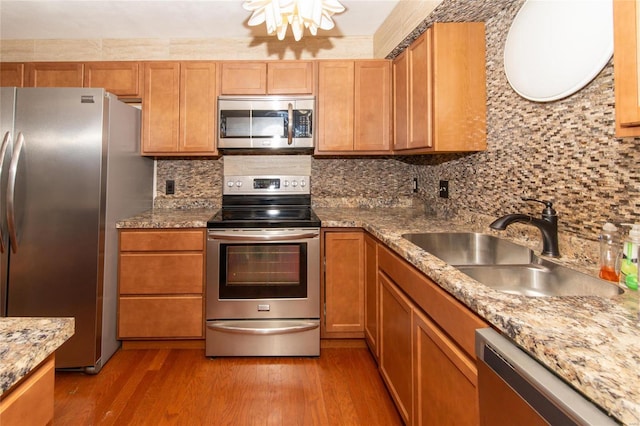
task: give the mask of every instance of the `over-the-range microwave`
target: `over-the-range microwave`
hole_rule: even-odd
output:
[[[218,96],[218,121],[219,125],[218,148],[229,149],[312,149],[314,145],[314,120],[315,98],[311,96],[258,96],[254,97],[240,96]]]

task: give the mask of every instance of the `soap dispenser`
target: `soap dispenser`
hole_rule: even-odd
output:
[[[638,290],[638,250],[640,246],[640,224],[622,224],[627,226],[631,226],[628,236],[624,242],[623,245],[620,267],[620,283],[629,289],[634,290]]]
[[[617,233],[618,229],[614,224],[607,222],[603,227],[602,231],[599,237],[600,247],[600,268],[599,277],[602,279],[614,282],[619,282],[619,275],[616,266],[620,252],[619,241],[617,238]]]

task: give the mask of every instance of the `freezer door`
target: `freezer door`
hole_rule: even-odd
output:
[[[99,276],[99,245],[104,226],[101,211],[102,178],[105,123],[105,92],[101,89],[17,88],[15,130],[24,136],[24,144],[17,166],[14,207],[17,243],[10,254],[8,297],[8,316],[75,317],[75,335],[57,351],[57,368],[92,366],[96,362],[99,342],[97,318],[101,280]]]
[[[6,212],[5,197],[6,193],[8,169],[12,148],[12,142],[15,138],[14,127],[15,98],[16,88],[12,87],[2,87],[0,90],[0,141],[3,145],[0,145],[0,317],[7,316],[7,282],[8,260],[8,237],[6,221]]]

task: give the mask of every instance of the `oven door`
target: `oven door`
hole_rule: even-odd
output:
[[[319,228],[306,229],[260,229],[209,230],[207,246],[207,284],[206,315],[208,320],[235,319],[245,320],[252,319],[318,319],[320,310],[320,267]]]

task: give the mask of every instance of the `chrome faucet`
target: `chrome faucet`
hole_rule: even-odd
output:
[[[558,242],[558,219],[556,211],[553,208],[552,202],[539,200],[530,198],[522,198],[523,201],[534,201],[544,204],[545,206],[540,219],[523,214],[510,214],[500,217],[489,225],[491,229],[500,230],[505,230],[511,224],[515,222],[528,223],[536,227],[541,231],[543,243],[542,255],[553,257],[560,257]]]

